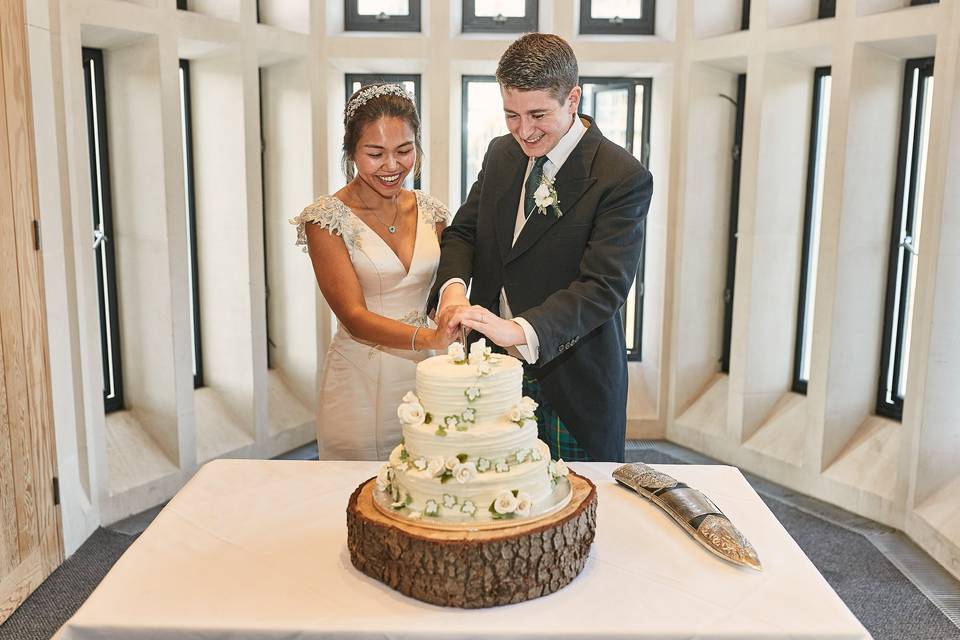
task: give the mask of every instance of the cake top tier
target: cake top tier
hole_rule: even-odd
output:
[[[483,339],[471,345],[469,356],[458,343],[454,343],[446,355],[435,356],[418,363],[416,373],[416,394],[425,411],[434,421],[442,421],[452,416],[472,418],[471,423],[504,419],[520,401],[522,389],[522,366],[518,360],[510,356],[492,353]]]

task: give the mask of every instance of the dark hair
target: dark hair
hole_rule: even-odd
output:
[[[578,83],[578,67],[576,58],[570,45],[562,38],[553,34],[531,33],[520,37],[509,46],[500,59],[496,73],[497,80],[501,86],[524,91],[548,89],[551,96],[562,103]]]
[[[352,180],[355,175],[354,155],[358,141],[364,130],[370,124],[384,117],[394,117],[406,120],[413,130],[415,138],[414,143],[417,156],[413,171],[415,176],[419,178],[423,155],[421,140],[421,123],[414,101],[405,91],[401,96],[402,89],[397,85],[377,84],[363,87],[357,91],[347,100],[344,116],[344,134],[342,152],[342,170],[348,181]],[[366,96],[373,95],[360,104],[352,106],[362,92]],[[379,87],[389,88],[384,92],[375,90]]]

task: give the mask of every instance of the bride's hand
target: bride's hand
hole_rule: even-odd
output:
[[[439,326],[437,329],[427,328],[421,329],[418,335],[417,342],[417,348],[422,349],[440,351],[444,351],[459,335],[459,331],[448,331]]]
[[[478,331],[499,346],[504,347],[526,344],[526,337],[520,325],[510,320],[503,319],[481,306],[459,307],[454,317],[462,325]]]

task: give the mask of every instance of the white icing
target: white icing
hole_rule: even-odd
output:
[[[513,357],[501,355],[486,356],[480,346],[472,349],[473,365],[454,348],[450,354],[425,359],[416,366],[416,394],[407,394],[401,407],[403,443],[392,452],[385,472],[378,479],[378,488],[391,495],[396,509],[405,509],[408,516],[417,513],[423,518],[485,521],[493,518],[490,508],[498,498],[516,508],[508,517],[522,517],[540,504],[547,505],[553,489],[552,465],[548,446],[538,439],[536,422],[531,418],[535,404],[527,398],[521,401],[522,364]],[[421,422],[413,405],[418,399],[428,420]],[[474,421],[461,419],[466,410],[472,410]],[[471,400],[468,390],[479,391],[479,396]]]
[[[477,422],[499,418],[506,415],[512,407],[520,401],[522,382],[522,365],[517,359],[507,356],[493,356],[489,359],[490,373],[485,375],[478,373],[479,364],[453,363],[446,354],[429,358],[418,364],[416,372],[417,394],[425,410],[435,418],[441,418],[453,414],[459,415],[464,409],[471,407],[475,409]],[[469,401],[465,393],[470,386],[478,386],[481,395],[473,401]]]

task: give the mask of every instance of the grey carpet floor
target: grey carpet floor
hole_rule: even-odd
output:
[[[756,478],[747,477],[768,506],[853,613],[877,640],[960,640],[960,629],[948,618],[863,535],[813,514],[807,509],[795,508],[782,499],[782,489]],[[0,640],[46,640],[73,614],[137,536],[100,528],[76,552],[52,574],[0,628]],[[628,449],[628,461],[673,464],[691,462],[688,456],[674,457],[681,449],[672,446]]]

